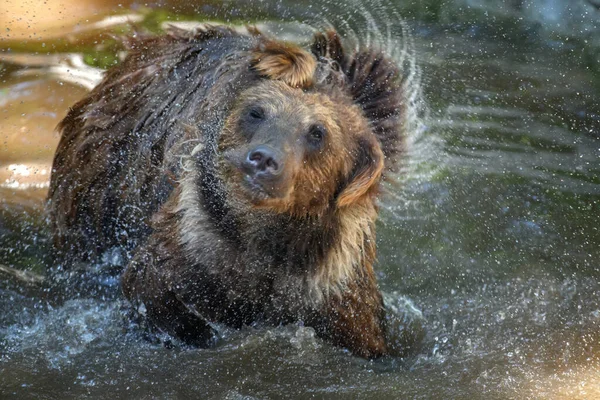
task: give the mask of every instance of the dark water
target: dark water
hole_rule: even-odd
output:
[[[240,332],[223,329],[218,345],[210,349],[191,349],[146,339],[142,331],[129,323],[114,281],[102,282],[103,295],[60,297],[38,285],[0,274],[0,398],[367,398],[480,399],[531,398],[600,399],[600,101],[598,79],[585,62],[581,44],[554,40],[511,24],[499,32],[484,24],[443,25],[412,20],[407,25],[412,33],[426,104],[413,122],[407,164],[383,201],[379,233],[379,267],[381,286],[393,303],[407,298],[424,313],[426,334],[421,351],[404,359],[361,360],[314,337],[313,330],[302,327],[250,327]],[[264,8],[245,4],[209,2],[200,7],[170,2],[152,12],[135,2],[98,7],[94,16],[74,27],[67,26],[40,42],[15,35],[0,42],[0,265],[41,274],[45,272],[47,243],[41,213],[52,152],[58,138],[51,130],[72,103],[82,96],[98,75],[90,66],[105,67],[118,60],[117,50],[106,34],[129,28],[94,24],[106,17],[128,12],[146,20],[138,22],[154,30],[164,19],[201,13],[214,20],[287,21],[299,19],[323,26],[327,21],[345,32],[386,42],[400,59],[405,41],[398,18],[380,3],[312,5],[308,2],[276,3]],[[280,35],[302,38],[308,26],[285,22],[268,26]],[[73,53],[68,63],[58,63],[57,54]]]

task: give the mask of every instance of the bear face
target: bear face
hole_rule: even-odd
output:
[[[254,207],[297,216],[319,216],[331,208],[344,207],[375,191],[383,168],[383,154],[377,141],[360,109],[340,93],[331,96],[317,90],[303,90],[279,81],[266,81],[245,91],[227,121],[220,139],[219,148],[222,157],[220,169],[233,197],[244,198]]]

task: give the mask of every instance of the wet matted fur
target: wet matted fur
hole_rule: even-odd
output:
[[[167,35],[134,40],[124,62],[108,71],[103,81],[88,96],[74,106],[59,126],[62,136],[54,159],[48,207],[57,255],[64,264],[75,260],[92,261],[116,246],[131,255],[122,277],[124,295],[135,305],[144,305],[149,319],[161,329],[199,346],[209,342],[212,332],[207,322],[221,322],[237,328],[256,321],[277,324],[301,321],[314,328],[319,335],[364,357],[377,357],[387,353],[384,309],[374,274],[376,201],[382,176],[393,170],[402,152],[404,129],[402,74],[395,63],[375,48],[347,53],[335,31],[317,33],[310,49],[275,40],[251,28],[246,35],[225,27],[207,27],[192,33],[174,30]],[[285,169],[269,186],[248,186],[248,176],[240,170],[239,154],[255,140],[255,131],[270,146],[280,148]]]

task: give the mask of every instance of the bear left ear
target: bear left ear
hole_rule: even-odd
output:
[[[346,185],[337,198],[336,205],[341,208],[353,204],[367,194],[377,189],[377,185],[384,169],[384,155],[379,145],[376,140],[359,142],[358,154],[353,171]]]
[[[321,62],[329,59],[337,64],[343,73],[345,78],[344,84],[353,100],[363,111],[365,116],[369,121],[372,130],[378,140],[385,155],[386,170],[395,170],[401,154],[404,148],[405,120],[404,114],[407,107],[405,95],[406,85],[405,81],[412,72],[402,71],[394,59],[387,56],[376,46],[350,51],[346,51],[338,34],[332,30],[316,33],[311,50],[317,59]]]
[[[310,53],[295,45],[283,42],[273,41],[262,41],[254,51],[252,57],[252,67],[261,75],[276,80],[280,80],[295,88],[307,88],[311,86],[316,66],[316,61],[314,56]]]

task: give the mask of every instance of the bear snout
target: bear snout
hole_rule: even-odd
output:
[[[283,157],[279,152],[269,146],[261,145],[249,151],[243,164],[243,168],[245,172],[255,175],[258,178],[267,179],[279,176],[283,170]]]

